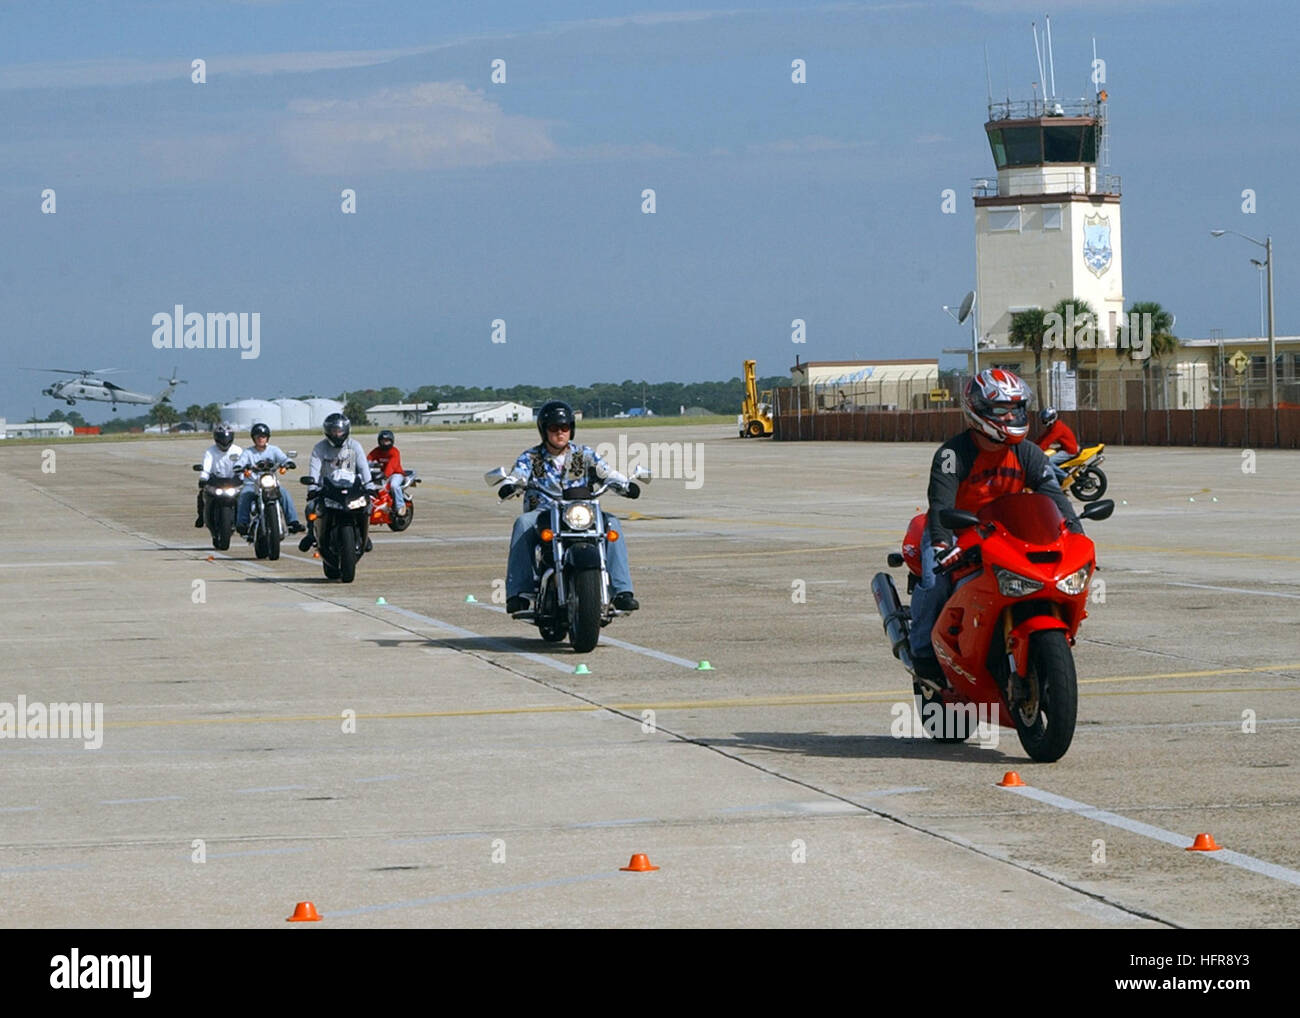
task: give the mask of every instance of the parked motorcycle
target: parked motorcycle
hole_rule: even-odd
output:
[[[329,579],[338,579],[345,583],[353,583],[357,562],[369,548],[368,529],[371,496],[363,483],[355,482],[349,487],[340,487],[328,479],[319,482],[314,478],[305,475],[300,482],[318,490],[306,505],[308,535],[298,547],[304,552],[314,544],[319,548],[325,576]]]
[[[238,497],[242,482],[238,477],[218,477],[210,475],[203,489],[204,519],[211,536],[213,549],[227,551],[234,528]],[[193,471],[202,471],[202,464],[193,464]]]
[[[1060,464],[1060,468],[1066,471],[1066,477],[1060,481],[1061,488],[1083,502],[1093,502],[1101,498],[1107,488],[1107,477],[1098,465],[1103,461],[1104,444],[1099,444],[1092,447],[1082,448],[1076,456]]]
[[[610,597],[607,558],[607,543],[623,539],[621,534],[606,525],[606,518],[597,499],[610,488],[628,497],[636,497],[636,491],[629,492],[615,485],[610,479],[597,477],[594,472],[588,473],[587,484],[562,490],[558,485],[547,487],[542,479],[530,479],[525,487],[517,487],[509,497],[516,497],[529,489],[544,493],[554,502],[537,517],[538,537],[535,564],[540,580],[533,597],[534,610],[515,613],[512,617],[533,622],[546,642],[560,642],[568,636],[574,652],[587,653],[597,646],[601,629],[622,613],[614,608]],[[485,479],[490,486],[500,485],[509,475],[504,467],[486,473]],[[639,466],[631,479],[636,483],[650,483],[651,472]]]
[[[279,559],[281,543],[288,532],[279,480],[279,476],[296,466],[292,459],[277,468],[271,460],[261,460],[256,463],[254,468],[244,470],[244,477],[254,479],[254,495],[251,505],[247,540],[254,548],[257,559],[265,558],[274,561]]]
[[[1094,542],[1069,530],[1057,505],[1046,495],[1027,492],[997,498],[977,514],[955,509],[943,510],[939,522],[956,534],[960,555],[941,570],[951,575],[955,585],[932,630],[932,642],[944,679],[938,681],[917,677],[909,649],[910,608],[901,605],[892,577],[881,571],[872,580],[873,594],[894,654],[912,674],[921,715],[938,721],[929,734],[944,742],[962,742],[975,732],[979,704],[996,710],[999,724],[1015,727],[1025,751],[1036,761],[1052,762],[1062,757],[1072,743],[1077,713],[1077,679],[1071,648],[1086,611],[1089,584],[1096,568]],[[926,514],[913,519],[901,553],[889,554],[890,567],[909,566],[908,593],[912,592],[921,573],[920,538]],[[1104,520],[1114,512],[1113,500],[1092,502],[1079,513],[1082,520]]]
[[[395,513],[392,492],[382,475],[378,473],[376,465],[371,461],[372,475],[378,483],[384,486],[373,496],[369,523],[376,526],[387,525],[391,531],[401,532],[407,529],[413,520],[415,511],[412,489],[422,482],[415,470],[403,470],[404,513],[400,514]]]

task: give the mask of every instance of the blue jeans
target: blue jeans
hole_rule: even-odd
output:
[[[403,474],[395,473],[388,478],[388,484],[392,494],[394,510],[397,515],[401,515],[403,511],[405,502],[404,491],[404,484],[405,478]]]
[[[1063,450],[1060,450],[1050,456],[1050,462],[1055,472],[1058,483],[1066,477],[1066,471],[1060,468],[1059,464],[1063,463],[1073,458],[1076,454],[1069,453]]]
[[[936,558],[927,527],[923,534],[921,546],[921,577],[913,592],[911,603],[911,623],[909,642],[913,657],[934,655],[931,639],[931,633],[941,611],[952,592],[953,587],[951,579],[947,574],[939,575],[935,573]]]
[[[506,597],[535,593],[539,579],[534,572],[535,549],[539,542],[536,526],[538,518],[549,509],[521,513],[515,522],[512,533],[506,580]],[[613,595],[632,590],[626,545],[626,537],[616,517],[606,513],[604,517],[607,527],[619,531],[619,540],[607,543],[607,567]]]
[[[251,515],[251,506],[256,492],[250,488],[246,488],[240,491],[237,506],[236,521],[237,525],[246,527],[249,523]],[[292,524],[298,522],[296,510],[290,493],[287,488],[281,487],[280,491],[284,506],[287,523]]]

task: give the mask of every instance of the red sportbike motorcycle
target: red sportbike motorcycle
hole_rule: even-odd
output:
[[[1075,729],[1078,690],[1071,648],[1086,611],[1089,584],[1096,568],[1094,544],[1087,536],[1070,532],[1056,504],[1045,495],[1025,492],[999,497],[976,514],[956,509],[943,510],[939,521],[956,535],[960,556],[938,571],[951,574],[954,590],[940,612],[930,636],[945,680],[924,679],[915,674],[909,646],[910,608],[902,606],[891,575],[881,572],[872,579],[872,591],[894,654],[912,674],[922,716],[939,719],[937,727],[925,726],[938,741],[960,742],[974,734],[978,711],[965,705],[990,705],[1003,726],[1014,726],[1028,755],[1039,762],[1060,760],[1070,746]],[[911,594],[921,575],[920,548],[926,513],[913,518],[900,553],[889,554],[889,566],[909,566],[907,593]],[[1092,501],[1078,515],[1085,520],[1104,520],[1114,512],[1113,500]]]
[[[403,490],[405,503],[405,512],[400,515],[395,512],[391,489],[375,463],[371,460],[372,477],[382,486],[372,499],[370,526],[387,525],[394,533],[406,530],[413,520],[415,509],[413,497],[413,488],[422,482],[415,470],[404,470]]]

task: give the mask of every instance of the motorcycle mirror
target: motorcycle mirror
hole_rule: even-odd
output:
[[[485,482],[490,486],[496,486],[503,482],[508,473],[504,467],[499,467],[487,472],[484,476]]]
[[[979,520],[976,515],[968,511],[949,508],[940,511],[939,521],[942,526],[953,531],[964,529],[978,525]]]
[[[290,458],[284,465],[285,469],[292,469],[296,468],[296,463]]]
[[[290,459],[295,458],[298,454],[297,450],[287,450],[286,454]]]
[[[639,465],[634,470],[632,479],[638,482],[647,484],[651,482],[653,478],[652,472],[645,466]]]
[[[1082,519],[1093,520],[1105,520],[1113,514],[1115,504],[1113,500],[1106,499],[1093,502],[1085,506],[1079,514]]]
[[[195,471],[201,471],[202,469],[201,464],[194,464],[192,468]]]
[[[308,476],[303,476],[299,478],[301,484],[308,485],[315,485],[315,478]]]

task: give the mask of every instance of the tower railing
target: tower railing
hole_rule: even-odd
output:
[[[1088,194],[1121,195],[1121,176],[1111,174],[1101,175],[1073,170],[1056,173],[1046,173],[1038,177],[1018,177],[1005,182],[988,177],[972,178],[972,196],[977,198],[1059,194]],[[1089,185],[1089,177],[1093,178],[1095,184]]]
[[[1009,100],[990,102],[988,106],[988,121],[996,121],[1010,119],[1029,119],[1045,117],[1084,117],[1097,118],[1101,116],[1102,105],[1097,99],[1051,99],[1037,98],[1030,100]]]

